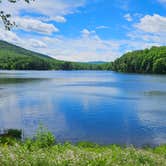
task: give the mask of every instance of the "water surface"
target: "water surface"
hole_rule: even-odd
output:
[[[166,143],[166,76],[162,75],[149,75],[127,74],[123,74],[105,71],[0,71],[0,128],[19,128],[24,129],[24,135],[29,136],[33,135],[39,123],[41,123],[48,127],[55,135],[58,140],[62,142],[67,141],[75,142],[82,141],[92,141],[101,144],[110,144],[115,143],[128,145],[133,144],[137,146],[150,145],[156,145]]]

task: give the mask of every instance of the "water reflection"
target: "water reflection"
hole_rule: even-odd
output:
[[[133,144],[139,146],[147,144],[155,145],[161,143],[166,143],[166,124],[164,119],[166,116],[165,94],[166,88],[166,76],[151,76],[119,74],[108,72],[82,72],[84,71],[70,72],[28,72],[23,71],[21,72],[4,72],[0,74],[0,128],[23,128],[26,136],[31,136],[35,131],[39,123],[41,122],[51,130],[56,136],[59,141],[64,141],[66,140],[74,142],[85,140],[86,141],[91,141],[103,144],[117,143],[120,144]]]

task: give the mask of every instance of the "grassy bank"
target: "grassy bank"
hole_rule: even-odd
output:
[[[166,146],[158,147],[154,149],[136,149],[132,147],[128,148],[122,148],[118,146],[114,145],[105,147],[95,146],[89,146],[84,144],[84,146],[80,145],[72,145],[68,143],[62,145],[58,144],[52,146],[46,147],[39,147],[35,145],[31,144],[30,146],[26,143],[20,144],[18,142],[12,145],[2,144],[0,146],[0,165],[7,166],[51,166],[55,165],[60,166],[70,165],[79,166],[103,166],[107,165],[132,166],[148,165],[153,166],[162,166],[166,165]]]
[[[44,133],[38,132],[34,139],[29,139],[22,142],[17,139],[9,137],[4,137],[0,139],[0,165],[5,166],[65,166],[69,166],[67,165],[76,166],[106,166],[104,165],[112,166],[110,165],[117,166],[137,166],[144,165],[149,166],[147,165],[154,166],[166,166],[166,146],[161,146],[154,148],[137,149],[133,147],[120,147],[116,145],[104,146],[100,146],[96,144],[88,143],[84,142],[73,145],[69,143],[61,144],[57,144],[54,137],[51,133],[47,132]]]

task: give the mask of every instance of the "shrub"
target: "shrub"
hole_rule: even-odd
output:
[[[21,139],[22,137],[22,130],[13,129],[9,129],[7,133],[8,136],[18,139]]]
[[[54,145],[56,141],[55,137],[52,133],[48,131],[48,129],[44,127],[41,125],[40,125],[38,129],[34,139],[35,139],[35,142],[37,146],[43,148],[48,147]]]

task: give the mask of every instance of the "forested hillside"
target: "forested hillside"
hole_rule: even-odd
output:
[[[17,70],[88,70],[97,69],[97,65],[93,64],[79,63],[69,62],[57,60],[45,55],[30,51],[6,42],[2,41],[0,41],[0,69]]]
[[[120,72],[139,73],[151,73],[162,74],[166,74],[166,46],[163,46],[159,47],[153,47],[150,49],[140,50],[126,53],[124,55],[113,62],[109,63],[103,65],[102,68],[106,70],[112,70]]]
[[[57,60],[48,56],[27,50],[17,46],[8,43],[3,41],[0,41],[0,69],[17,70],[111,70],[120,72],[137,73],[147,73],[166,74],[166,46],[157,47],[153,47],[150,49],[140,50],[126,53],[124,55],[113,62],[107,63],[80,63],[63,61]]]

